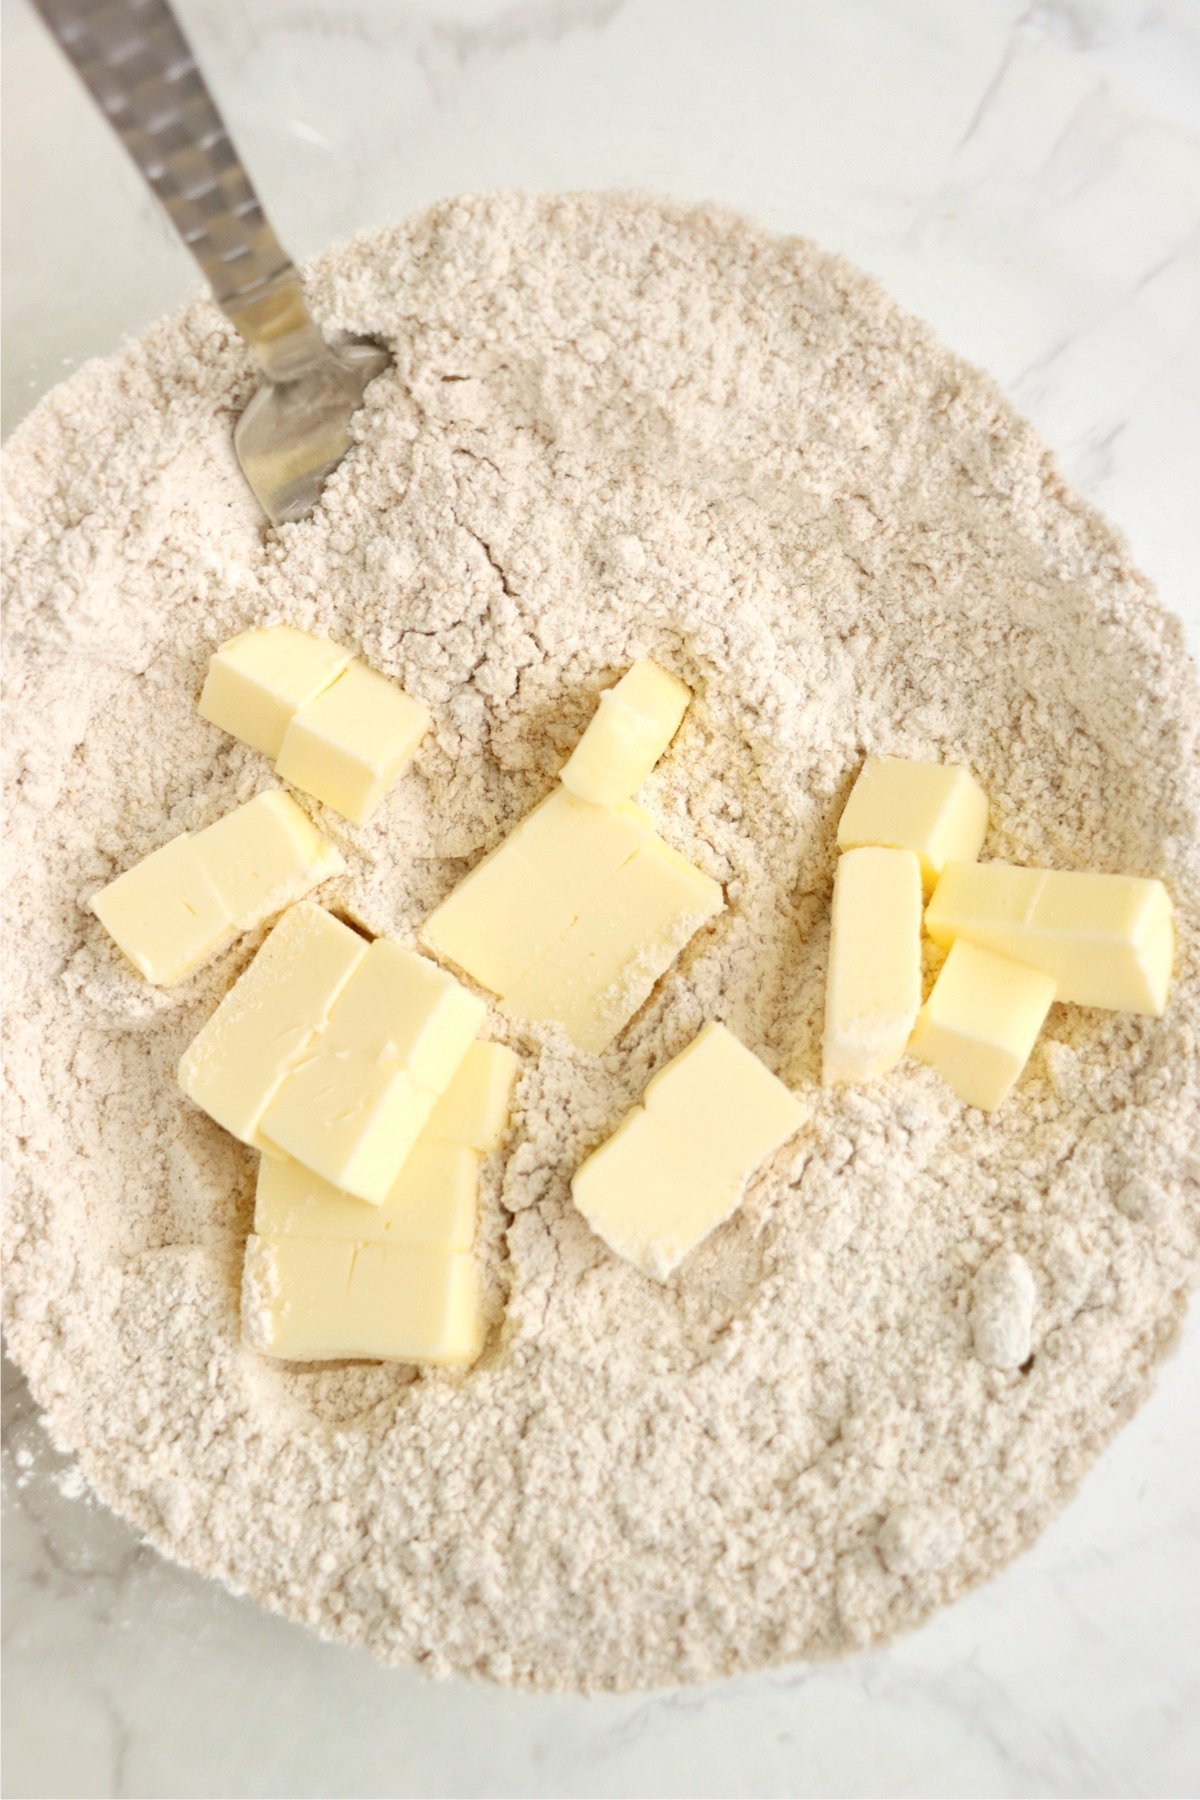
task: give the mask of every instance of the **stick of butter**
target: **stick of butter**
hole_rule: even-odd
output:
[[[254,1230],[261,1236],[284,1235],[355,1242],[378,1241],[468,1251],[473,1244],[477,1221],[479,1154],[454,1143],[430,1142],[423,1132],[382,1204],[376,1207],[337,1188],[292,1159],[268,1155],[261,1157],[257,1182]]]
[[[720,886],[663,843],[648,816],[631,801],[607,808],[585,802],[560,787],[528,815],[425,921],[421,942],[499,995],[508,1017],[560,1024],[579,1048],[598,1053],[637,1010],[654,984],[696,930],[725,904]]]
[[[610,879],[567,930],[503,996],[501,1010],[510,1018],[560,1024],[577,1048],[599,1054],[647,998],[654,985],[698,929],[724,907],[721,886],[657,838],[645,843]]]
[[[242,1292],[243,1337],[252,1348],[275,1357],[301,1361],[359,1358],[454,1366],[466,1366],[477,1359],[484,1337],[477,1270],[470,1252],[372,1242],[329,1241],[291,1236],[251,1236],[247,1245]]]
[[[988,823],[988,802],[982,787],[965,767],[901,758],[868,756],[858,776],[840,820],[837,837],[838,848],[883,847],[912,850],[919,857],[925,893],[929,893],[948,860],[974,861],[983,843]]]
[[[513,1088],[519,1071],[519,1058],[508,1046],[493,1042],[472,1042],[459,1069],[432,1112],[423,1139],[465,1147],[484,1155],[500,1147],[508,1126]]]
[[[954,944],[917,1019],[909,1047],[911,1054],[935,1068],[965,1102],[991,1112],[1002,1103],[1024,1068],[1055,995],[1054,979],[1038,970],[960,940]]]
[[[327,687],[352,662],[351,651],[285,623],[248,631],[225,643],[212,655],[198,705],[200,716],[273,759],[278,756],[292,716]]]
[[[367,941],[322,909],[305,901],[286,911],[258,953],[185,1052],[178,1071],[183,1093],[233,1135],[253,1147],[264,1148],[258,1123],[288,1070],[310,1049],[346,983],[367,952]]]
[[[326,1026],[303,1059],[289,1070],[261,1118],[261,1135],[269,1146],[290,1155],[334,1185],[364,1201],[382,1204],[427,1122],[437,1099],[445,1092],[485,1019],[485,1004],[430,961],[384,938],[373,942],[331,1008]]]
[[[537,960],[568,929],[604,885],[655,833],[652,820],[632,802],[611,809],[592,807],[559,787],[537,805],[460,883],[426,920],[420,934],[423,944],[497,994],[506,994]]]
[[[960,938],[1044,971],[1054,979],[1058,1000],[1160,1017],[1164,1012],[1175,950],[1171,897],[1161,881],[1120,875],[1042,870],[992,862],[979,864],[951,862],[943,872],[926,913],[926,928],[934,941],[947,948]]]
[[[580,800],[611,806],[631,797],[669,746],[690,703],[691,692],[683,683],[646,658],[635,662],[615,686],[601,694],[596,713],[561,772],[561,780]]]
[[[122,874],[91,898],[90,907],[114,941],[146,979],[159,986],[182,981],[233,939],[237,932],[251,929],[345,867],[339,852],[324,839],[289,795],[279,790],[262,793],[197,834],[181,834]]]
[[[798,1129],[804,1115],[799,1103],[766,1067],[722,1025],[710,1023],[681,1054],[659,1071],[647,1087],[642,1104],[632,1109],[613,1133],[578,1169],[571,1185],[575,1205],[609,1247],[647,1275],[665,1281],[689,1252],[735,1211],[751,1172]]]
[[[356,823],[366,821],[410,761],[432,721],[428,709],[405,693],[402,687],[356,660],[298,710],[289,721],[275,765],[278,775]]]
[[[834,885],[823,1048],[823,1079],[826,1085],[865,1080],[894,1068],[903,1054],[921,1003],[921,877],[917,855],[909,849],[863,848],[846,851],[839,859]]]

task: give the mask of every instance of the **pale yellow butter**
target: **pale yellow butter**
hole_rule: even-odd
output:
[[[734,1212],[754,1169],[800,1127],[804,1110],[781,1082],[722,1025],[711,1024],[649,1083],[642,1101],[576,1172],[571,1188],[576,1206],[609,1247],[648,1275],[665,1280],[689,1252]]]
[[[408,1070],[353,1050],[325,1048],[323,1033],[306,1056],[290,1067],[260,1118],[259,1133],[265,1149],[283,1151],[349,1194],[375,1205],[382,1204],[429,1118],[436,1096],[416,1083]]]
[[[345,867],[340,854],[316,830],[291,797],[279,790],[259,795],[195,835],[182,834],[125,873],[92,898],[90,906],[112,938],[148,980],[164,986],[184,979],[241,931],[257,925]]]
[[[648,996],[654,984],[698,929],[724,907],[721,886],[657,838],[645,842],[596,894],[574,922],[502,997],[502,1012],[512,1018],[560,1025],[579,1049],[600,1053]]]
[[[304,901],[285,912],[255,958],[184,1053],[178,1076],[185,1094],[226,1129],[246,1143],[263,1148],[258,1128],[263,1112],[291,1066],[311,1048],[336,999],[367,950],[367,943],[355,932],[319,908]]]
[[[478,1357],[484,1334],[477,1270],[470,1252],[372,1242],[329,1241],[291,1236],[253,1236],[247,1244],[242,1293],[243,1336],[250,1347],[274,1357],[300,1361],[358,1358],[465,1367]]]
[[[485,1155],[499,1148],[508,1126],[513,1088],[519,1069],[519,1058],[508,1046],[491,1042],[471,1043],[461,1065],[432,1112],[422,1140],[464,1147]]]
[[[321,1043],[322,1051],[349,1050],[390,1066],[405,1068],[414,1082],[434,1095],[442,1094],[460,1067],[486,1016],[485,1004],[432,961],[386,938],[375,939],[332,1009]]]
[[[908,849],[864,848],[846,851],[839,859],[834,885],[823,1045],[823,1080],[827,1084],[865,1080],[894,1068],[903,1054],[921,1003],[921,876],[917,855]]]
[[[563,782],[578,798],[595,804],[610,805],[629,799],[651,771],[674,737],[690,702],[691,692],[683,683],[646,658],[635,663],[613,687],[601,694],[596,713],[560,774]]]
[[[942,874],[925,915],[929,935],[944,947],[962,939],[1044,971],[1054,979],[1058,1000],[1161,1017],[1165,1008],[1174,955],[1173,911],[1169,894],[1161,881],[1121,875],[1041,870],[991,862],[979,864],[951,862]]]
[[[303,897],[320,883],[345,869],[344,861],[337,849],[324,838],[293,799],[281,790],[271,790],[258,795],[194,836],[196,850],[238,929],[245,931]]]
[[[983,844],[988,822],[988,802],[982,787],[965,767],[900,758],[868,756],[858,776],[840,820],[837,838],[838,848],[881,847],[912,850],[920,860],[924,888],[928,894],[948,860],[973,861]]]
[[[309,1055],[289,1072],[260,1122],[262,1135],[269,1142],[347,1192],[377,1205],[383,1202],[427,1122],[434,1105],[460,1067],[484,1019],[485,1005],[445,972],[426,959],[384,938],[372,943],[332,1007],[326,1025]]]
[[[998,1108],[1024,1068],[1055,995],[1054,979],[1038,970],[959,940],[952,949],[919,1016],[909,1045],[912,1055],[934,1067],[964,1101],[989,1112]]]
[[[351,662],[351,652],[338,645],[283,623],[249,631],[221,645],[211,658],[198,706],[202,717],[273,759],[278,756],[291,717],[330,684]]]
[[[472,870],[425,922],[420,934],[424,945],[464,970],[483,986],[502,996],[571,925],[603,886],[655,834],[652,820],[632,802],[613,808],[596,808],[558,788],[519,822],[510,834]]]
[[[740,1200],[741,1184],[736,1178],[719,1175],[683,1150],[672,1136],[640,1106],[628,1113],[610,1137],[579,1167],[572,1181],[572,1197],[579,1211],[609,1248],[648,1276],[665,1281],[688,1253],[732,1214]]]
[[[479,1153],[455,1143],[430,1142],[426,1131],[419,1139],[381,1205],[377,1207],[348,1194],[288,1157],[263,1155],[257,1181],[254,1230],[261,1235],[288,1235],[359,1242],[376,1241],[464,1250],[471,1248],[477,1226]]]
[[[705,1165],[720,1175],[743,1179],[798,1130],[805,1110],[788,1088],[724,1025],[711,1021],[686,1048],[652,1077],[641,1101],[650,1116]]]
[[[275,766],[281,777],[353,821],[362,822],[370,816],[414,754],[431,721],[428,709],[391,681],[360,662],[351,662],[337,678],[297,711],[288,724]]]
[[[115,943],[147,980],[160,986],[182,981],[233,939],[235,925],[192,836],[182,834],[141,860],[92,897],[88,905]]]

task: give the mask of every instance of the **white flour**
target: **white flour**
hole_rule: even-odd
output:
[[[395,342],[397,369],[373,388],[361,444],[310,521],[266,536],[231,459],[230,420],[254,381],[248,358],[207,302],[55,391],[8,452],[10,1002],[6,1317],[12,1350],[90,1485],[166,1552],[377,1656],[540,1687],[616,1688],[700,1679],[775,1660],[840,1653],[906,1627],[992,1573],[1041,1530],[1148,1387],[1177,1330],[1195,1263],[1200,1190],[1196,1022],[1200,1016],[1197,695],[1176,624],[998,392],[848,265],[720,214],[623,198],[495,197],[459,202],[330,254],[312,272],[320,315]],[[152,991],[121,960],[80,902],[121,867],[271,781],[267,762],[201,722],[193,704],[211,646],[251,623],[279,618],[333,633],[432,706],[437,724],[410,775],[367,828],[323,818],[350,861],[329,900],[408,941],[428,908],[549,788],[605,682],[643,652],[677,670],[698,696],[646,799],[670,841],[725,884],[729,911],[700,935],[608,1055],[588,1060],[553,1042],[526,1062],[514,1149],[490,1185],[484,1233],[495,1327],[482,1363],[462,1381],[386,1366],[283,1367],[241,1349],[236,1303],[254,1159],[179,1097],[177,1056],[259,941],[243,941],[181,990]],[[835,820],[865,750],[963,759],[987,786],[995,818],[985,855],[1164,875],[1180,908],[1179,970],[1164,1022],[1056,1007],[1025,1081],[995,1118],[964,1110],[930,1070],[909,1063],[877,1085],[824,1095],[817,1080]],[[812,1102],[812,1124],[756,1182],[741,1212],[660,1288],[608,1254],[569,1204],[569,1174],[707,1017],[723,1020]]]

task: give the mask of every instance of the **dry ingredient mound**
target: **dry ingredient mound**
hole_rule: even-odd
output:
[[[14,438],[7,459],[9,1001],[5,1316],[13,1355],[94,1490],[166,1553],[377,1657],[539,1688],[630,1689],[849,1651],[908,1627],[994,1572],[1041,1531],[1148,1389],[1184,1313],[1200,1214],[1198,697],[1177,624],[997,389],[847,263],[719,212],[628,197],[500,195],[457,201],[327,254],[310,272],[319,316],[390,342],[396,367],[371,388],[359,443],[309,521],[267,533],[231,457],[230,423],[256,381],[246,352],[205,300],[55,390]],[[253,1156],[180,1098],[173,1075],[181,1051],[258,945],[247,938],[182,988],[153,991],[120,959],[82,901],[133,860],[272,782],[266,761],[203,723],[194,704],[210,648],[247,625],[281,619],[335,635],[432,707],[436,723],[411,773],[367,827],[316,812],[349,859],[328,903],[410,943],[421,918],[551,785],[604,683],[642,653],[682,674],[697,699],[644,799],[671,843],[725,884],[729,911],[699,936],[607,1055],[588,1059],[551,1037],[527,1053],[511,1156],[492,1171],[482,1232],[493,1327],[483,1361],[463,1379],[383,1365],[284,1366],[240,1346],[237,1280],[252,1209]],[[966,1108],[915,1062],[864,1088],[817,1087],[835,820],[866,750],[965,761],[992,798],[988,856],[1165,876],[1179,907],[1179,968],[1164,1021],[1058,1007],[1015,1097],[994,1118]],[[646,1082],[710,1018],[721,1018],[812,1104],[812,1123],[755,1183],[739,1214],[660,1288],[608,1253],[570,1205],[568,1178]]]

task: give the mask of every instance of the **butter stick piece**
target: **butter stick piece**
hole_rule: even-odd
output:
[[[640,1105],[627,1114],[610,1137],[578,1168],[572,1182],[572,1197],[577,1208],[607,1246],[648,1276],[661,1281],[667,1280],[685,1256],[734,1212],[741,1198],[742,1182],[737,1176],[723,1175],[681,1151],[676,1139]]]
[[[477,1225],[479,1154],[454,1143],[429,1142],[423,1133],[381,1205],[377,1207],[351,1196],[290,1158],[267,1155],[261,1157],[257,1185],[254,1229],[260,1236],[285,1235],[355,1242],[378,1241],[455,1250],[470,1250]]]
[[[991,1112],[1001,1105],[1023,1070],[1055,996],[1055,981],[1045,973],[960,940],[953,947],[918,1018],[909,1047],[912,1055],[934,1067],[965,1102]]]
[[[961,766],[893,757],[867,757],[838,824],[838,848],[883,847],[912,850],[919,858],[924,889],[928,894],[948,860],[974,860],[983,844],[988,822],[988,803],[985,793],[970,771]]]
[[[1114,874],[1054,871],[991,862],[978,864],[951,862],[942,874],[926,913],[926,927],[933,940],[946,948],[961,939],[1037,968],[1053,978],[1058,1000],[1160,1017],[1165,1009],[1174,956],[1173,910],[1169,894],[1161,881]]]
[[[300,1361],[354,1358],[466,1367],[478,1357],[484,1335],[477,1273],[471,1253],[376,1242],[359,1243],[251,1235],[247,1245],[242,1290],[243,1335],[249,1347],[277,1358]]]
[[[352,661],[350,650],[284,623],[248,631],[226,642],[212,655],[198,705],[202,717],[273,759],[278,756],[290,718],[332,682]]]
[[[504,995],[564,933],[610,879],[655,834],[652,820],[633,802],[609,809],[590,806],[559,787],[520,821],[502,842],[485,857],[427,919],[420,933],[422,943],[496,994]]]
[[[724,898],[719,884],[657,838],[643,844],[594,897],[571,926],[504,995],[501,1009],[509,1018],[560,1025],[578,1049],[600,1053],[646,1000],[654,985],[698,929],[723,908]]]
[[[361,1200],[380,1206],[386,1197],[425,1126],[437,1096],[419,1086],[407,1070],[355,1051],[328,1048],[319,1036],[309,1054],[289,1068],[260,1117],[259,1139],[265,1149],[289,1154],[334,1185]]]
[[[294,714],[288,724],[275,764],[278,775],[354,822],[364,822],[375,810],[414,755],[432,720],[428,709],[397,684],[356,660]]]
[[[331,1010],[321,1048],[358,1053],[389,1066],[406,1068],[414,1081],[435,1096],[441,1094],[458,1071],[487,1014],[484,1003],[432,960],[382,937],[373,941]]]
[[[685,684],[646,658],[636,662],[614,686],[601,694],[596,712],[560,775],[565,786],[583,801],[610,806],[631,797],[664,753],[680,724],[692,696]]]
[[[826,995],[823,1071],[824,1084],[865,1081],[894,1068],[903,1054],[921,1003],[921,880],[918,859],[912,850],[864,848],[847,851],[840,858],[835,878]]]
[[[257,1129],[263,1113],[290,1067],[310,1048],[340,992],[368,948],[364,940],[331,915],[306,901],[286,911],[252,962],[187,1049],[180,1063],[179,1080],[185,1094],[234,1136],[260,1149],[264,1146]]]
[[[299,900],[323,881],[344,870],[344,860],[336,848],[325,839],[290,795],[279,789],[262,792],[194,836],[195,849],[238,929],[247,930]]]
[[[692,1156],[721,1176],[744,1179],[799,1129],[805,1109],[785,1085],[724,1025],[711,1021],[686,1048],[653,1076],[642,1099],[646,1111]]]
[[[181,982],[232,940],[236,925],[197,848],[197,839],[183,833],[141,860],[92,897],[90,908],[118,947],[148,981],[158,986]]]
[[[460,1067],[434,1109],[422,1138],[489,1154],[499,1147],[505,1135],[510,1115],[513,1088],[519,1071],[519,1058],[507,1045],[491,1042],[472,1042]]]
[[[650,1080],[643,1100],[577,1171],[571,1187],[575,1204],[610,1248],[653,1278],[664,1280],[695,1247],[734,1212],[755,1169],[799,1128],[804,1110],[783,1084],[723,1025],[712,1023]]]

